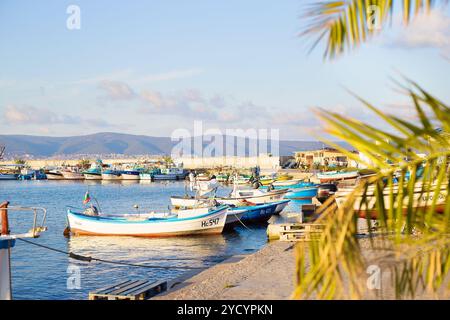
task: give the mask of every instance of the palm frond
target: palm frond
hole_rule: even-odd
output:
[[[411,99],[412,109],[417,112],[418,123],[411,123],[397,117],[385,114],[372,105],[359,99],[391,127],[387,130],[378,129],[369,124],[334,113],[319,109],[318,114],[325,122],[327,131],[365,154],[369,160],[367,166],[377,174],[365,180],[352,190],[338,192],[335,199],[322,212],[318,222],[324,223],[326,227],[320,241],[311,242],[309,246],[298,245],[298,282],[294,296],[298,298],[314,296],[327,299],[344,297],[359,298],[365,296],[367,289],[361,279],[368,264],[373,263],[374,258],[365,256],[367,250],[362,250],[357,235],[357,220],[364,217],[369,231],[374,220],[378,223],[377,237],[370,239],[372,252],[385,252],[382,262],[391,261],[390,265],[397,297],[416,295],[421,289],[435,292],[444,286],[450,267],[448,260],[450,240],[450,136],[446,133],[450,122],[450,113],[447,105],[430,94],[415,83],[408,80],[407,92]],[[333,146],[357,160],[357,156],[337,145]],[[424,158],[417,154],[427,154]],[[310,259],[304,257],[308,252]]]
[[[300,35],[316,35],[317,37],[312,47],[313,49],[323,38],[327,42],[324,57],[332,58],[343,53],[346,49],[350,49],[359,45],[384,28],[392,19],[395,7],[393,0],[342,0],[340,1],[322,1],[311,4],[306,8],[305,18],[307,22],[306,30]],[[403,23],[408,24],[414,16],[424,12],[429,12],[430,9],[438,3],[447,3],[449,0],[401,0],[402,4],[401,9],[403,13]]]

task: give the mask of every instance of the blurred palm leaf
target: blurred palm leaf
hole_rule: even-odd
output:
[[[325,57],[331,58],[342,53],[347,49],[355,47],[364,42],[373,35],[381,30],[387,24],[391,21],[396,8],[395,5],[393,0],[351,0],[329,1],[319,1],[309,5],[306,11],[307,26],[302,35],[316,35],[317,38],[313,46],[313,49],[324,38],[326,43]],[[395,3],[401,3],[401,8],[403,15],[403,23],[408,24],[413,17],[423,12],[427,12],[438,3],[447,3],[448,0],[400,0]]]
[[[390,269],[393,275],[393,283],[397,297],[414,296],[423,288],[435,293],[443,287],[450,268],[449,254],[450,250],[450,203],[449,199],[450,183],[450,108],[413,82],[408,81],[408,87],[404,88],[411,99],[411,104],[417,115],[417,122],[409,122],[396,116],[386,114],[362,99],[362,103],[387,123],[388,129],[382,130],[363,122],[331,112],[319,110],[318,115],[326,124],[327,132],[351,145],[366,156],[365,166],[377,173],[359,184],[356,188],[338,192],[335,199],[331,199],[324,209],[318,222],[323,223],[327,226],[320,240],[311,242],[309,246],[298,245],[297,287],[293,297],[340,298],[344,297],[361,298],[367,293],[364,280],[365,268],[370,264],[376,263]],[[372,219],[378,222],[377,237],[370,238],[372,252],[384,253],[378,258],[365,256],[357,236],[357,218],[365,218],[369,232],[371,233]],[[334,144],[333,146],[361,164],[360,156]]]

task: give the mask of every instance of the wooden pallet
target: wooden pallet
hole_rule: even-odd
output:
[[[167,281],[162,281],[158,282],[143,280],[128,280],[111,286],[105,287],[100,289],[89,293],[89,300],[144,300],[154,296],[162,292],[167,290]]]
[[[312,241],[320,239],[322,233],[324,228],[324,224],[308,224],[302,223],[304,224],[289,224],[281,226],[280,235],[280,241]]]

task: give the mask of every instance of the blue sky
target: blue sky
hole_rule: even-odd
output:
[[[309,43],[297,36],[305,22],[301,19],[306,1],[231,0],[110,1],[97,0],[81,1],[39,1],[1,0],[0,8],[0,134],[26,134],[60,136],[77,135],[108,131],[159,136],[168,136],[176,128],[192,128],[193,120],[203,120],[205,128],[279,128],[281,138],[307,140],[321,130],[310,109],[318,106],[371,121],[371,115],[346,92],[348,88],[386,110],[412,118],[411,109],[407,108],[405,99],[396,92],[391,77],[399,79],[399,72],[415,80],[444,101],[450,102],[449,78],[450,72],[450,10],[437,10],[429,17],[420,19],[410,27],[415,32],[405,33],[402,26],[387,30],[367,44],[332,62],[323,62],[321,46],[308,55]],[[66,26],[67,8],[72,3],[81,8],[81,30],[68,30]]]

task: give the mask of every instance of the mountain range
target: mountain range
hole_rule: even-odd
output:
[[[59,137],[38,136],[24,135],[0,135],[0,145],[6,146],[5,156],[22,156],[26,155],[36,158],[44,158],[61,156],[80,155],[98,155],[119,154],[132,156],[133,155],[166,155],[170,154],[173,147],[177,142],[171,141],[171,137],[159,137],[105,132],[81,136]],[[323,142],[313,141],[295,141],[281,140],[279,146],[279,153],[283,156],[293,155],[294,151],[320,149],[324,147]],[[248,152],[248,146],[246,146],[246,152]]]

